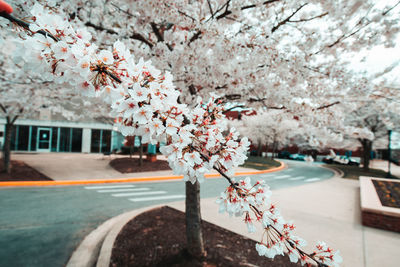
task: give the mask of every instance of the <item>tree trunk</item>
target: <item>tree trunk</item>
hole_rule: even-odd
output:
[[[189,254],[194,257],[199,259],[205,256],[205,252],[201,227],[200,197],[200,185],[197,180],[193,185],[190,181],[186,181],[186,227],[187,249]]]
[[[261,157],[262,153],[262,146],[261,142],[260,142],[257,149],[257,156],[260,157]]]
[[[370,159],[372,148],[372,141],[367,139],[362,139],[361,142],[363,149],[363,167],[364,171],[369,171],[369,167]]]
[[[143,150],[142,137],[139,137],[140,144],[139,153],[139,166],[142,166],[143,164]]]
[[[270,144],[266,143],[266,158],[268,158],[268,151],[269,145]]]
[[[270,158],[273,159],[275,158],[275,154],[277,146],[277,144],[275,140],[273,143],[272,157]]]
[[[10,173],[11,171],[10,154],[11,154],[10,150],[11,140],[12,133],[14,125],[7,120],[6,129],[4,142],[3,149],[3,158],[4,170],[6,173]]]

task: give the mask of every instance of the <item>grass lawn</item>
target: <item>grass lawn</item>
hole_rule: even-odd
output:
[[[387,174],[388,173],[384,171],[379,169],[374,169],[370,168],[368,172],[364,171],[363,168],[361,168],[357,166],[353,166],[334,164],[326,164],[323,166],[330,168],[341,170],[344,174],[343,178],[359,180],[359,176],[369,176],[381,178],[386,178]]]
[[[242,166],[241,164],[241,167],[257,169],[258,170],[263,170],[281,166],[280,162],[277,161],[269,158],[253,156],[249,156],[248,158]]]

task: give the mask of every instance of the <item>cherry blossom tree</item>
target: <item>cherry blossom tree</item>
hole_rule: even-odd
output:
[[[124,135],[141,135],[147,142],[168,141],[161,151],[168,157],[170,165],[176,173],[184,175],[184,179],[194,183],[203,179],[204,173],[213,168],[220,172],[230,183],[227,192],[234,192],[249,204],[244,207],[252,207],[256,216],[264,216],[263,225],[267,231],[271,228],[275,234],[279,232],[280,238],[256,247],[260,255],[271,257],[283,253],[286,246],[291,256],[291,260],[306,263],[311,260],[317,263],[340,261],[340,257],[324,244],[318,244],[316,253],[308,254],[301,249],[302,242],[291,234],[292,227],[286,225],[277,210],[269,208],[269,213],[258,210],[268,202],[269,189],[264,186],[258,187],[257,192],[246,186],[248,180],[237,183],[228,176],[233,167],[243,163],[249,143],[246,138],[239,139],[238,133],[232,128],[224,137],[223,111],[220,98],[215,96],[204,102],[199,98],[195,107],[189,111],[186,105],[178,103],[179,92],[174,89],[171,75],[167,73],[163,74],[149,63],[141,60],[137,63],[121,42],[114,43],[112,52],[108,50],[99,50],[86,39],[80,30],[75,30],[59,16],[46,10],[40,5],[35,5],[31,11],[33,18],[31,25],[21,21],[6,12],[0,12],[0,15],[26,30],[22,46],[30,48],[30,53],[38,53],[37,62],[24,61],[25,63],[51,73],[55,82],[74,87],[84,94],[101,96],[110,102],[117,119],[117,124]],[[189,246],[194,251],[201,248],[201,240],[193,239]],[[239,206],[238,214],[245,213],[246,221],[250,222],[250,213]],[[232,198],[227,198],[223,205],[231,206]],[[262,185],[260,181],[255,185]],[[267,218],[271,214],[271,221]],[[285,230],[288,226],[291,230]]]
[[[231,122],[234,127],[237,128],[240,133],[245,136],[249,136],[253,144],[257,144],[260,152],[262,146],[265,145],[267,149],[272,146],[272,159],[277,148],[288,144],[290,139],[299,133],[299,125],[298,121],[294,119],[292,113],[282,109],[278,110],[274,109],[267,110],[263,109],[259,109],[256,115],[244,116],[239,120]]]
[[[121,131],[125,135],[141,135],[144,142],[166,141],[168,145],[161,151],[167,155],[172,168],[194,184],[187,182],[187,207],[188,237],[200,224],[198,182],[209,169],[215,168],[231,183],[226,192],[230,196],[223,201],[228,207],[232,199],[253,201],[257,194],[253,190],[256,186],[248,188],[249,182],[235,183],[226,173],[244,161],[248,142],[231,129],[225,137],[220,96],[213,96],[207,102],[196,97],[208,96],[209,92],[217,91],[224,101],[241,100],[253,105],[307,115],[328,109],[344,101],[347,87],[343,89],[339,83],[343,78],[340,55],[343,51],[356,50],[363,46],[381,43],[392,45],[398,26],[394,13],[399,3],[375,4],[371,1],[316,1],[304,2],[271,0],[267,1],[229,1],[130,1],[117,4],[112,1],[48,1],[46,8],[29,1],[15,1],[18,14],[33,19],[31,24],[15,19],[3,8],[2,16],[25,29],[19,52],[28,67],[42,73],[57,84],[72,88],[85,95],[101,97],[111,105]],[[262,243],[257,247],[260,254],[269,256],[281,253],[281,248],[288,248],[292,260],[313,261],[324,264],[335,256],[325,244],[318,245],[320,253],[304,254],[289,231],[283,233],[284,225],[280,218],[262,222],[267,229],[271,224],[280,238],[268,244]],[[192,255],[202,255],[201,234],[188,238]],[[261,214],[280,215],[268,206],[269,212],[259,210],[259,202],[249,205],[255,219]],[[250,214],[245,205],[242,211],[249,223]],[[131,49],[138,58],[146,58],[137,60],[131,55]],[[65,14],[65,18],[59,17],[57,13]]]
[[[387,146],[387,140],[388,130],[398,130],[400,123],[398,115],[400,110],[400,104],[396,98],[398,99],[398,89],[383,88],[385,89],[378,91],[371,95],[369,100],[359,102],[354,109],[350,110],[345,120],[345,124],[344,131],[345,137],[351,140],[356,140],[362,148],[363,152],[363,166],[364,170],[368,171],[371,154],[373,147],[384,148]],[[396,94],[395,99],[389,96]]]

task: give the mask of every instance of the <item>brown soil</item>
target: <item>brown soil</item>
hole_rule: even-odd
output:
[[[8,174],[4,171],[4,168],[3,161],[0,161],[0,182],[3,181],[44,181],[49,180],[53,180],[42,173],[38,171],[21,161],[12,160],[11,163],[11,172],[12,173]]]
[[[158,160],[154,162],[147,161],[144,156],[143,160],[143,164],[141,167],[139,164],[139,158],[131,158],[128,157],[124,158],[117,158],[110,161],[110,166],[121,173],[145,172],[151,171],[170,170],[172,169],[169,166],[167,161],[163,160]]]
[[[400,182],[383,181],[373,180],[372,181],[373,183],[378,195],[381,202],[383,206],[391,207],[396,208],[400,208]]]
[[[185,235],[185,214],[169,207],[161,207],[141,214],[126,224],[117,237],[112,253],[110,266],[114,267],[137,266],[173,266],[177,267],[192,266],[280,266],[300,266],[290,262],[287,256],[278,256],[273,260],[264,257],[260,257],[255,249],[256,242],[252,240],[205,221],[202,222],[203,235],[207,256],[202,260],[197,260],[190,257],[185,251],[186,242]]]

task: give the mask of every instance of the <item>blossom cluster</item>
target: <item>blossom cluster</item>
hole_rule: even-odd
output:
[[[125,136],[142,136],[142,142],[155,144],[161,141],[165,141],[169,136],[176,135],[179,129],[181,129],[184,119],[184,114],[188,114],[186,105],[178,104],[179,93],[174,87],[172,82],[173,78],[170,73],[161,74],[161,72],[152,66],[149,61],[145,62],[141,58],[135,66],[135,72],[133,78],[135,82],[122,92],[116,100],[112,104],[112,113],[116,118],[116,124],[121,132]]]
[[[196,107],[192,110],[187,118],[187,125],[178,129],[177,134],[171,135],[171,143],[161,148],[160,151],[167,156],[171,167],[176,173],[184,175],[185,180],[189,180],[193,182],[197,180],[202,181],[205,173],[215,168],[229,175],[233,173],[234,167],[243,164],[247,157],[246,153],[249,147],[250,143],[246,137],[239,140],[239,135],[233,127],[224,135],[223,107],[221,101],[213,94],[208,101],[204,103],[199,97]]]
[[[128,88],[128,86],[134,83],[132,79],[135,75],[135,66],[134,59],[123,43],[116,41],[113,46],[113,50],[99,49],[96,44],[91,43],[92,35],[84,28],[74,29],[66,19],[36,3],[30,11],[31,17],[26,19],[32,22],[29,25],[29,29],[20,41],[20,45],[17,49],[15,56],[17,60],[21,60],[25,61],[24,68],[43,73],[45,79],[61,84],[65,84],[77,89],[84,95],[102,97],[110,102],[122,92]]]
[[[273,258],[277,255],[284,255],[285,251],[289,257],[291,262],[297,263],[299,260],[302,265],[310,265],[313,263],[322,263],[328,266],[338,266],[342,259],[338,251],[335,252],[324,243],[320,242],[317,244],[316,249],[311,255],[306,253],[301,249],[307,244],[304,240],[294,234],[295,227],[293,223],[286,222],[280,213],[279,209],[271,202],[271,198],[272,193],[268,186],[262,180],[252,184],[250,178],[248,177],[238,182],[231,180],[231,185],[225,190],[217,200],[220,206],[220,213],[227,212],[231,215],[239,216],[243,216],[249,232],[255,232],[256,228],[253,222],[259,222],[264,230],[261,242],[256,244],[256,249],[260,256],[264,256],[269,258]]]

